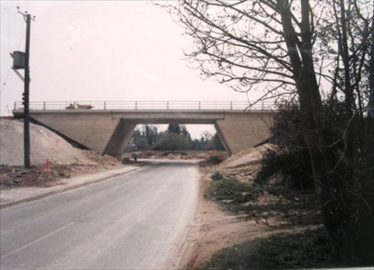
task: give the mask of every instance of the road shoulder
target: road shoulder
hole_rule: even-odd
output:
[[[4,208],[24,202],[35,200],[41,198],[58,193],[77,188],[109,179],[116,176],[136,171],[141,169],[143,167],[135,166],[128,166],[127,166],[110,170],[100,172],[86,175],[60,179],[53,186],[47,187],[20,187],[16,188],[4,189],[0,190],[0,208]]]
[[[184,243],[180,251],[180,256],[177,269],[197,269],[203,265],[216,253],[224,248],[240,243],[252,238],[267,234],[268,229],[266,226],[259,224],[252,220],[246,220],[238,216],[223,211],[216,203],[206,199],[204,195],[208,187],[211,180],[211,174],[200,168],[199,190],[197,210],[194,217],[193,224],[190,228]]]

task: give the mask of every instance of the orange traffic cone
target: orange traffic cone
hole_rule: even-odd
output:
[[[44,165],[44,171],[50,171],[51,169],[51,163],[49,159],[47,159]]]

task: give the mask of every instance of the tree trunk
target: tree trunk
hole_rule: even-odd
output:
[[[322,103],[313,63],[312,44],[312,36],[310,22],[311,11],[308,0],[301,1],[302,12],[301,33],[302,38],[301,42],[298,40],[296,31],[293,27],[291,19],[291,13],[287,0],[278,0],[278,6],[281,16],[283,29],[289,55],[293,69],[294,77],[299,98],[300,108],[303,118],[304,136],[308,149],[312,166],[315,187],[320,199],[324,224],[331,238],[335,241],[339,238],[338,229],[340,220],[337,219],[336,206],[336,190],[333,178],[327,175],[330,169],[335,162],[333,154],[326,149],[326,144],[322,128],[323,114]]]

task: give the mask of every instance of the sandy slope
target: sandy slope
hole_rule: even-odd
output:
[[[224,174],[228,176],[232,176],[239,180],[244,181],[252,181],[256,175],[260,167],[262,157],[265,152],[269,149],[275,147],[271,144],[265,144],[263,145],[245,150],[242,151],[233,155],[217,166],[212,168],[214,172],[215,171],[219,171]]]
[[[94,165],[101,156],[96,155],[90,151],[86,151],[75,148],[55,133],[41,126],[30,124],[31,161],[32,165],[44,164],[48,158],[53,164],[71,164]],[[4,119],[0,119],[0,165],[23,165],[23,122],[18,120]]]

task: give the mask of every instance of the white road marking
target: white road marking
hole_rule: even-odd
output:
[[[59,232],[66,229],[67,228],[74,224],[74,222],[72,222],[68,224],[46,235],[23,246],[14,250],[9,252],[1,257],[2,258],[8,257],[9,256],[20,251],[29,247],[32,245],[37,243]]]

